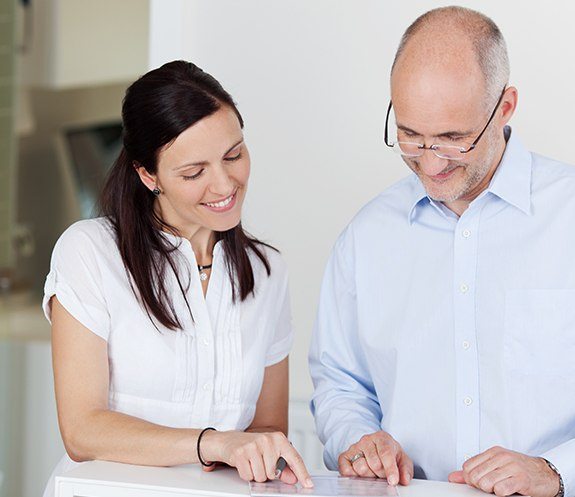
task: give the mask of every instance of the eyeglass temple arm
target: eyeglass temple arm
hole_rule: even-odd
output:
[[[384,140],[385,144],[389,147],[393,147],[393,145],[388,142],[388,123],[389,117],[392,107],[392,101],[390,100],[387,111],[384,132]]]
[[[473,150],[487,129],[496,113],[497,109],[498,109],[507,88],[507,86],[505,86],[499,98],[495,107],[492,112],[490,117],[483,129],[479,135],[470,146],[467,150],[459,151],[464,154],[469,152]]]

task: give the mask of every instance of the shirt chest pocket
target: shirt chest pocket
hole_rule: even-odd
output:
[[[507,410],[509,419],[513,420],[511,430],[516,450],[532,453],[537,453],[546,450],[545,440],[551,439],[553,429],[572,425],[575,414],[575,396],[571,395],[575,388],[575,362],[573,358],[575,351],[575,290],[518,290],[506,293],[505,306],[505,325],[503,347],[503,366],[508,403],[501,408]]]
[[[543,427],[568,426],[575,412],[575,397],[572,393],[575,388],[575,289],[515,290],[506,292],[503,367],[508,401],[507,408],[513,421],[514,438],[520,440],[525,449],[536,451],[539,443],[550,435],[542,433]]]
[[[506,364],[510,371],[527,374],[535,374],[548,378],[561,378],[568,372],[575,373],[575,362],[573,358],[575,351],[575,289],[546,290],[515,290],[506,292],[505,311],[505,324],[504,355]]]

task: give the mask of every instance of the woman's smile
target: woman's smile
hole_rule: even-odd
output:
[[[235,207],[236,203],[237,194],[238,188],[229,196],[221,200],[214,202],[210,202],[202,203],[201,205],[213,212],[221,213],[229,211]]]

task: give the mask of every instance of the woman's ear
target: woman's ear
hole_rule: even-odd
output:
[[[152,192],[157,186],[157,177],[146,170],[146,168],[139,163],[134,160],[133,166],[140,178],[143,184]]]

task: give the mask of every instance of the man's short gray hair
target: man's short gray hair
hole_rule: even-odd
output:
[[[500,95],[504,87],[508,84],[510,72],[509,61],[505,40],[498,26],[487,16],[474,10],[457,6],[451,6],[433,9],[418,17],[407,29],[402,37],[393,62],[392,71],[406,46],[413,36],[432,23],[443,23],[446,29],[458,28],[468,36],[474,48],[479,66],[485,78],[487,105],[493,105]]]

